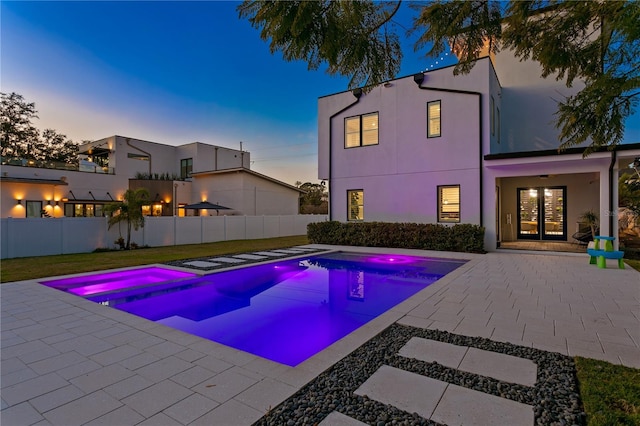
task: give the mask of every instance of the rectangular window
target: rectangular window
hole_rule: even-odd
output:
[[[452,185],[450,186],[438,186],[438,222],[443,222],[456,223],[460,222],[460,185]]]
[[[42,217],[43,210],[42,207],[42,202],[40,201],[26,201],[26,217],[29,218],[38,218]]]
[[[133,159],[145,161],[149,161],[149,156],[144,154],[133,153],[129,153],[127,154],[128,158]]]
[[[491,96],[490,99],[490,110],[489,108],[490,114],[490,127],[491,135],[495,135],[495,131],[494,112],[495,105],[493,96]]]
[[[378,122],[378,113],[372,113],[353,117],[345,118],[345,148],[349,148],[362,146],[375,145],[379,143],[378,131],[379,127]]]
[[[498,107],[496,110],[496,125],[497,139],[497,143],[500,143],[501,138],[500,125],[500,111]]]
[[[360,221],[364,220],[364,213],[363,208],[364,204],[363,197],[363,190],[347,190],[348,206],[348,212],[347,221]]]
[[[427,131],[427,135],[429,138],[434,137],[441,137],[441,101],[438,101],[427,102],[427,123],[428,127]]]
[[[180,163],[180,175],[181,179],[183,179],[191,177],[191,175],[193,167],[193,162],[192,158],[187,158],[189,159],[182,159]]]

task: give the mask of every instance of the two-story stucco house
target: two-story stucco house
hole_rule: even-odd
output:
[[[79,165],[30,164],[26,161],[2,161],[0,217],[82,217],[103,216],[103,205],[121,199],[127,189],[146,188],[150,195],[149,205],[143,207],[143,214],[152,216],[217,215],[216,210],[190,210],[187,206],[205,201],[226,207],[223,214],[260,215],[290,215],[298,213],[300,189],[251,170],[250,152],[196,142],[178,146],[174,146],[120,136],[114,136],[84,144],[79,147]]]
[[[558,132],[553,123],[558,101],[580,89],[579,84],[570,89],[552,77],[543,80],[538,63],[529,61],[521,62],[507,51],[480,59],[469,74],[454,76],[451,66],[386,82],[365,93],[358,89],[322,97],[318,101],[319,155],[319,178],[328,181],[330,193],[329,216],[331,220],[436,223],[448,224],[463,223],[477,224],[485,227],[485,250],[495,250],[501,242],[523,240],[543,241],[547,240],[572,241],[580,215],[590,209],[600,213],[600,234],[617,236],[617,190],[619,170],[625,170],[640,154],[640,144],[620,145],[613,151],[599,151],[583,159],[581,147],[558,152]]]

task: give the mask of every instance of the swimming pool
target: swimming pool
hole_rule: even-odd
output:
[[[297,365],[462,265],[466,261],[405,256],[337,252],[259,265],[201,276],[163,268],[139,268],[119,276],[104,273],[41,283],[126,312],[290,366]],[[154,278],[147,281],[146,275]]]

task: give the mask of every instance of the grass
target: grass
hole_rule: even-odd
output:
[[[0,272],[0,282],[6,282],[124,267],[165,262],[175,260],[272,249],[300,245],[309,243],[306,236],[295,236],[267,239],[232,241],[142,249],[129,251],[118,251],[10,259],[2,261]],[[589,426],[620,425],[640,425],[640,370],[591,359],[576,357],[577,375]],[[640,272],[640,260],[624,259],[628,265]]]
[[[640,271],[640,260],[636,259],[626,259],[625,257],[624,262],[633,268],[639,271]]]
[[[273,249],[298,245],[308,244],[307,236],[298,236],[251,240],[228,241],[212,243],[149,248],[125,251],[117,251],[19,258],[2,260],[0,271],[0,283],[9,282],[46,277],[141,265],[167,262],[176,260]]]
[[[587,414],[587,422],[588,426],[623,425],[640,425],[640,370],[591,359],[575,357],[576,365],[581,397]]]

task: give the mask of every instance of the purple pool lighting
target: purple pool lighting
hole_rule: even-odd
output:
[[[386,255],[382,256],[378,256],[367,259],[368,261],[376,263],[391,264],[406,264],[418,262],[421,260],[424,260],[424,258],[419,258],[410,256],[396,255]]]
[[[118,289],[86,296],[90,300],[283,364],[295,366],[342,338],[465,263],[458,260],[338,252],[253,266],[186,279]]]
[[[86,296],[118,290],[176,280],[187,278],[195,277],[197,274],[156,267],[146,267],[136,269],[114,272],[87,275],[76,277],[42,282],[41,284],[81,296]]]

